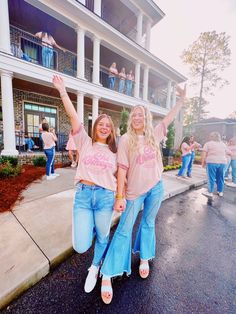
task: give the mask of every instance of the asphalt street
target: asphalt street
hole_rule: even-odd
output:
[[[132,265],[132,273],[129,278],[125,277],[115,279],[113,283],[114,296],[111,305],[104,305],[100,297],[100,278],[94,291],[87,295],[83,289],[84,283],[92,258],[92,249],[82,255],[74,254],[55,269],[46,277],[1,312],[4,314],[15,313],[25,314],[30,313],[38,314],[51,313],[126,313],[193,313],[236,314],[236,189],[226,187],[224,197],[215,196],[212,205],[207,204],[207,199],[201,194],[204,188],[192,190],[163,202],[156,221],[157,245],[156,258],[150,263],[151,271],[149,278],[145,280],[141,279],[138,274],[139,259],[137,255],[133,256]],[[134,230],[134,235],[137,230],[138,220]]]

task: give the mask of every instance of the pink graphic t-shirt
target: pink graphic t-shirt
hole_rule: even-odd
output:
[[[76,183],[82,180],[90,181],[97,185],[105,188],[109,190],[116,191],[117,181],[115,175],[117,168],[117,158],[116,154],[109,149],[108,145],[97,142],[92,145],[92,140],[88,135],[85,130],[81,124],[79,131],[73,134],[73,138],[77,149],[79,150],[80,156],[76,174],[75,179]]]
[[[208,141],[203,147],[203,151],[206,152],[206,163],[226,164],[227,164],[227,154],[231,155],[231,151],[227,148],[226,144],[221,141],[222,142],[212,141]]]
[[[181,146],[182,157],[187,155],[191,153],[192,151],[192,149],[190,145],[189,145],[185,142],[183,142]]]
[[[161,176],[163,171],[163,165],[161,156],[157,156],[157,154],[154,149],[145,143],[145,136],[138,136],[138,147],[135,151],[130,151],[129,146],[127,133],[121,137],[118,148],[118,166],[122,168],[127,170],[127,175],[126,198],[129,200],[133,200],[150,190],[156,184],[161,180]],[[158,143],[165,138],[167,133],[167,129],[163,122],[156,126],[154,134]]]

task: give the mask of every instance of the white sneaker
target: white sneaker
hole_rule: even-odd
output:
[[[217,192],[218,196],[223,197],[223,192]]]
[[[53,174],[50,175],[54,177],[59,177],[61,175],[57,173],[53,173]]]
[[[71,165],[72,169],[73,168],[77,167],[77,164],[74,160]]]
[[[56,179],[56,176],[50,175],[51,176],[46,176],[46,180],[52,180]]]
[[[236,187],[236,183],[232,182],[227,182],[224,184],[230,187]]]
[[[203,192],[202,195],[203,195],[210,199],[213,199],[213,193],[211,193],[207,191],[205,192]]]
[[[92,264],[88,270],[89,270],[85,283],[84,288],[84,289],[86,293],[90,293],[94,288],[96,284],[99,270],[99,267],[93,265]]]

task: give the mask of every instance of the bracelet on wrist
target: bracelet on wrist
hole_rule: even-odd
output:
[[[119,194],[116,194],[116,198],[115,196],[116,200],[120,200],[123,199],[123,195]]]
[[[60,96],[61,98],[68,95],[66,91],[65,91],[61,93],[60,92]]]

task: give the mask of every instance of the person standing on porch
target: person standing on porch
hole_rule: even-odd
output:
[[[147,278],[149,274],[149,260],[155,257],[155,245],[156,241],[155,228],[155,220],[162,201],[164,196],[164,191],[161,176],[163,169],[162,157],[160,151],[159,145],[161,140],[166,136],[168,126],[172,122],[184,103],[186,93],[186,89],[183,90],[179,87],[176,88],[180,98],[176,104],[162,121],[153,130],[152,121],[152,117],[148,108],[140,105],[135,106],[131,111],[129,120],[127,133],[121,137],[118,148],[118,163],[117,190],[115,206],[115,210],[122,213],[119,224],[112,240],[101,268],[102,279],[101,296],[104,303],[108,304],[111,302],[113,294],[111,280],[112,277],[119,276],[126,272],[129,276],[131,272],[131,260],[132,230],[140,209],[144,205],[141,222],[139,228],[136,238],[133,251],[140,254],[140,260],[139,273],[142,278]],[[126,202],[124,197],[125,182],[126,184]]]
[[[113,62],[109,69],[108,80],[108,87],[113,90],[114,90],[116,80],[117,74],[118,76],[118,71],[116,67],[116,63],[114,62]]]

